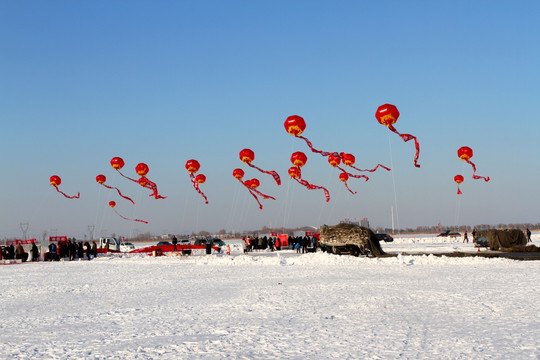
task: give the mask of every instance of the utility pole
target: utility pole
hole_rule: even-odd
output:
[[[27,231],[29,227],[29,223],[27,222],[25,223],[20,223],[20,227],[22,231],[23,235],[23,240],[27,240]]]
[[[88,229],[90,233],[90,241],[93,241],[94,239],[94,233],[95,225],[88,225]]]

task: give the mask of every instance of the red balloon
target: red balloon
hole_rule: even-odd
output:
[[[355,157],[354,155],[342,152],[340,155],[343,162],[346,166],[351,166],[355,164]]]
[[[348,173],[340,173],[339,178],[342,182],[346,182],[349,178],[350,177],[346,174]]]
[[[59,186],[61,183],[61,178],[59,176],[55,175],[54,175],[50,177],[50,184],[54,186]]]
[[[395,105],[389,104],[386,104],[379,106],[375,114],[376,118],[380,124],[387,126],[395,124],[400,114]]]
[[[243,170],[239,168],[237,168],[233,170],[233,176],[237,179],[241,180],[244,176],[245,174]]]
[[[335,156],[338,154],[330,154],[328,157],[328,161],[331,166],[336,167],[341,164],[341,160],[339,156]]]
[[[296,152],[292,154],[290,159],[292,164],[295,166],[300,167],[301,167],[305,165],[307,161],[307,156],[302,152]]]
[[[296,167],[291,167],[290,169],[289,167],[288,173],[291,178],[299,178],[300,176],[300,169]]]
[[[116,170],[119,170],[123,168],[125,164],[122,158],[118,157],[113,157],[110,162],[112,167]]]
[[[287,132],[292,135],[297,136],[301,134],[302,134],[306,127],[306,126],[305,122],[303,118],[297,115],[292,115],[287,118],[284,124],[284,126]]]
[[[461,175],[457,175],[454,177],[454,181],[458,184],[462,183],[464,181],[464,177]]]
[[[149,172],[149,168],[147,164],[143,163],[139,163],[135,168],[136,171],[139,176],[145,176]]]
[[[254,179],[249,180],[249,186],[252,188],[256,188],[260,186],[260,181],[258,179],[254,178]]]
[[[205,175],[201,174],[199,174],[195,177],[195,181],[196,181],[200,184],[201,184],[205,183],[206,179]]]
[[[187,161],[185,166],[187,170],[190,174],[196,173],[200,168],[200,165],[198,161],[193,159]]]
[[[96,177],[96,181],[100,184],[102,184],[106,182],[106,178],[105,175],[101,174],[97,176]]]
[[[460,148],[459,148],[457,152],[458,156],[461,160],[466,161],[473,157],[473,151],[471,148],[464,146]]]
[[[245,163],[248,164],[252,162],[254,160],[255,156],[254,152],[250,149],[244,149],[240,151],[239,156],[240,160]]]
[[[114,201],[110,201],[109,204],[110,207],[113,208],[117,205],[116,204]]]

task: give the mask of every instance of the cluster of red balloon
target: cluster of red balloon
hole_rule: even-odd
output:
[[[476,180],[483,179],[487,183],[491,178],[482,176],[476,174],[476,165],[470,160],[473,156],[473,151],[470,147],[464,146],[459,148],[457,152],[458,157],[472,166],[473,172],[472,178]],[[456,175],[453,180],[458,184],[458,188],[457,195],[462,194],[461,189],[460,191],[459,185],[464,181],[464,177],[461,175]]]
[[[186,162],[185,167],[189,174],[193,186],[198,193],[205,199],[205,203],[208,204],[208,199],[204,193],[200,189],[199,185],[205,183],[207,178],[202,174],[194,175],[199,171],[200,167],[200,163],[195,159],[191,159]]]
[[[61,178],[57,175],[52,175],[50,178],[50,185],[54,186],[56,190],[67,198],[72,199],[78,199],[80,196],[80,192],[76,193],[78,194],[74,196],[70,196],[59,190],[58,186],[62,183]]]
[[[302,178],[301,169],[307,162],[307,156],[302,152],[296,152],[291,155],[290,161],[294,165],[288,169],[288,173],[290,177],[305,187],[310,190],[322,189],[326,198],[326,202],[330,202],[330,196],[328,190],[324,187],[312,184]]]
[[[245,186],[258,203],[261,210],[264,208],[258,198],[259,195],[264,199],[270,199],[275,200],[275,198],[271,196],[262,193],[257,189],[260,185],[260,181],[255,178],[248,180],[242,181],[245,174],[243,170],[239,168],[233,169],[233,175],[241,184]],[[262,173],[268,174],[272,176],[276,182],[278,186],[281,185],[281,180],[279,174],[275,171],[271,170],[271,171],[264,170],[252,164],[255,157],[254,152],[250,149],[247,148],[240,151],[239,156],[240,160],[244,163],[253,168],[254,168]]]
[[[165,199],[166,197],[162,196],[158,193],[157,186],[154,182],[150,181],[146,176],[149,171],[148,165],[144,163],[140,163],[136,165],[135,170],[140,177],[138,180],[133,179],[125,175],[120,171],[124,166],[125,164],[123,159],[119,157],[114,157],[110,162],[112,167],[123,177],[133,182],[137,183],[141,186],[152,190],[152,194],[148,196],[154,196],[155,199]]]
[[[136,183],[145,188],[152,190],[152,193],[148,196],[152,196],[156,199],[163,199],[167,198],[158,193],[157,185],[146,177],[149,171],[148,165],[144,163],[140,163],[136,165],[135,170],[140,177],[138,181],[125,175],[120,171],[125,165],[124,160],[120,157],[113,157],[110,162],[111,166],[123,177],[131,181]],[[105,184],[106,180],[106,176],[102,174],[96,175],[96,182],[109,189],[113,189],[117,191],[118,195],[134,204],[135,203],[130,197],[126,196],[116,187],[110,186]],[[124,216],[117,212],[115,208],[116,202],[110,200],[109,205],[117,215],[126,220],[148,223],[147,221],[138,219],[131,219]]]
[[[343,168],[339,166],[342,162],[347,166],[359,172],[374,172],[380,167],[388,171],[391,171],[388,167],[378,164],[374,169],[361,169],[354,166],[356,160],[353,154],[342,152],[328,152],[316,149],[310,141],[301,135],[304,131],[306,127],[306,123],[302,117],[297,115],[292,115],[285,120],[284,127],[289,134],[301,139],[304,140],[312,152],[317,153],[324,157],[328,157],[328,161],[331,166],[340,170],[339,179],[343,182],[345,186],[352,194],[357,194],[349,188],[347,182],[349,177],[358,178],[364,178],[366,182],[370,178],[365,175],[357,174],[353,174],[347,171]],[[296,180],[302,183],[300,167],[295,164],[295,169],[289,169],[289,175]],[[313,184],[309,186],[313,189]],[[327,196],[327,201],[329,201],[329,196]],[[294,164],[292,156],[291,160]],[[305,154],[302,153],[306,159]],[[325,188],[325,194],[327,191]]]

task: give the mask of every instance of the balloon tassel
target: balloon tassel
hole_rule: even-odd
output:
[[[401,134],[394,128],[392,124],[389,124],[388,127],[390,130],[400,136],[404,142],[407,142],[411,140],[414,140],[415,146],[416,151],[414,159],[414,166],[418,168],[421,166],[418,164],[419,150],[419,145],[418,141],[416,137],[410,134]]]
[[[74,196],[70,196],[59,190],[57,186],[55,185],[54,184],[55,189],[65,197],[69,199],[79,199],[80,197],[80,192],[76,193],[78,194]]]

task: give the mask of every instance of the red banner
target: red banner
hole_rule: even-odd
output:
[[[50,237],[49,238],[49,242],[67,242],[67,236],[52,236]]]
[[[15,239],[17,240],[12,240],[6,241],[6,245],[16,245],[20,244],[23,245],[28,244],[32,244],[36,242],[36,239],[22,240]]]
[[[305,234],[306,237],[314,237],[318,239],[319,239],[320,235],[319,233],[310,231],[306,231]]]

